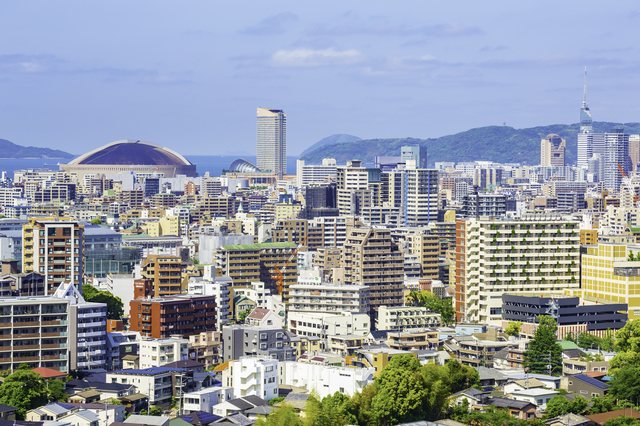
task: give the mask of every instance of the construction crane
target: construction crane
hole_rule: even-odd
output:
[[[632,179],[626,174],[620,164],[618,164],[619,170],[623,178],[623,185],[630,194],[632,196],[633,202],[636,207],[640,209],[640,199],[636,193],[634,187],[632,183]]]
[[[277,284],[278,291],[280,296],[282,296],[284,284],[284,274],[288,266],[296,256],[299,251],[304,245],[308,237],[308,234],[303,240],[297,247],[293,253],[289,258],[282,269],[281,271],[276,264],[274,266],[276,274],[271,277],[271,279],[275,280]]]

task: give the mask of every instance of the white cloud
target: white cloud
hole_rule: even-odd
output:
[[[291,50],[278,50],[271,58],[273,65],[279,67],[316,67],[334,65],[354,64],[362,61],[364,57],[360,51],[353,49],[338,51],[332,48],[322,49],[318,50],[302,48]]]

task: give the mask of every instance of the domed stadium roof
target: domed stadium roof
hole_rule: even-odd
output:
[[[235,160],[230,164],[229,169],[230,171],[234,171],[247,173],[256,172],[261,172],[261,170],[255,165],[248,161],[244,159],[240,158]]]
[[[180,166],[191,166],[192,164],[186,158],[174,151],[165,147],[155,144],[138,140],[119,140],[108,144],[80,156],[69,163],[73,165],[157,165]]]

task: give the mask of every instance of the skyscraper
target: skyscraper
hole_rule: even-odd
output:
[[[629,174],[631,170],[631,160],[629,156],[629,135],[624,133],[623,129],[617,128],[611,133],[605,133],[605,139],[604,172],[604,179],[605,187],[613,190],[619,194],[622,181],[622,177],[618,165],[623,169],[626,174]]]
[[[286,115],[282,110],[266,108],[257,108],[257,167],[264,171],[269,171],[276,174],[280,180],[286,172]]]
[[[587,104],[586,96],[587,90],[586,79],[587,75],[586,66],[585,68],[584,79],[583,102],[581,107],[580,116],[580,133],[593,133],[592,118],[591,113],[589,108]]]

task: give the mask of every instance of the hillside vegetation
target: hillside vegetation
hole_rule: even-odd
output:
[[[568,125],[560,124],[521,129],[504,126],[491,126],[472,129],[461,133],[423,140],[414,138],[378,139],[362,140],[345,143],[324,145],[300,156],[310,164],[320,164],[323,158],[335,158],[339,164],[349,160],[358,159],[370,164],[374,162],[374,156],[399,156],[401,145],[426,145],[428,150],[428,165],[441,161],[453,161],[458,162],[482,160],[504,163],[519,163],[533,165],[540,164],[540,140],[553,132],[567,141],[566,164],[575,164],[577,156],[577,135],[579,131],[579,123]],[[616,127],[622,127],[627,134],[640,134],[640,123],[628,123],[594,122],[594,132],[599,133],[609,132]]]
[[[0,139],[0,158],[74,158],[72,154],[59,150],[55,150],[47,148],[31,147],[26,147],[15,144],[7,140]]]

